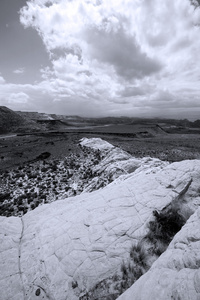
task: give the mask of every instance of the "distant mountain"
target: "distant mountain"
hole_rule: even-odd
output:
[[[92,118],[86,118],[78,116],[72,116],[52,114],[33,112],[28,112],[14,111],[4,106],[0,106],[0,134],[12,132],[20,132],[25,133],[43,131],[51,131],[68,130],[69,128],[73,129],[81,129],[98,126],[98,127],[103,126],[97,130],[103,132],[108,130],[105,126],[110,125],[109,129],[112,133],[112,124],[114,127],[114,132],[116,131],[116,125],[124,125],[124,128],[120,129],[120,126],[117,127],[117,130],[123,130],[123,132],[128,132],[133,129],[129,126],[142,125],[143,129],[142,131],[150,134],[165,133],[199,133],[200,124],[200,120],[196,120],[195,122],[191,122],[186,119],[182,120],[164,119],[154,118],[150,119],[125,117],[114,117]]]
[[[17,111],[17,115],[18,114],[22,117],[27,119],[36,120],[54,120],[54,118],[50,115],[45,113],[31,112],[25,112]]]

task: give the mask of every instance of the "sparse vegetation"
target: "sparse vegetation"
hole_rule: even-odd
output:
[[[96,174],[93,174],[92,169],[94,160],[100,161],[101,158],[98,151],[96,151],[82,147],[77,156],[76,154],[72,153],[62,160],[55,159],[55,160],[50,159],[46,160],[49,156],[47,151],[38,156],[37,159],[28,164],[25,164],[13,169],[0,173],[0,179],[2,183],[0,190],[0,214],[5,216],[18,215],[22,215],[28,211],[34,209],[42,204],[54,201],[58,199],[66,198],[70,196],[74,196],[81,193],[85,187]],[[104,187],[107,183],[104,178],[97,184],[97,188]],[[8,190],[7,194],[4,190]],[[26,209],[22,209],[23,205]],[[85,152],[87,155],[85,158]]]
[[[121,266],[121,278],[119,294],[121,294],[127,289],[139,278],[144,274],[149,267],[148,264],[148,259],[149,253],[147,249],[145,248],[145,244],[141,241],[131,247],[130,252],[130,258],[128,262],[123,262]]]
[[[168,244],[172,239],[175,234],[180,230],[185,223],[186,220],[175,210],[177,209],[171,209],[167,214],[164,212],[160,212],[160,213],[156,211],[153,212],[155,219],[155,220],[150,222],[149,225],[149,232],[147,236],[147,237],[150,241],[154,242],[158,240],[163,242],[164,243]]]
[[[107,292],[107,295],[101,297],[101,299],[116,299],[147,271],[151,266],[152,264],[166,249],[176,233],[180,230],[187,220],[192,213],[189,209],[186,214],[185,208],[182,209],[180,202],[174,200],[169,206],[165,208],[160,212],[156,211],[153,212],[153,220],[149,222],[148,227],[148,231],[144,238],[131,246],[128,260],[122,262],[119,274],[116,274],[111,278],[106,279],[100,283],[96,285],[94,289],[89,292],[82,297],[81,300],[92,299],[97,299],[93,296],[96,294],[101,293],[101,287],[104,286],[103,295]]]

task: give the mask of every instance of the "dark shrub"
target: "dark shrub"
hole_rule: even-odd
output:
[[[3,201],[10,198],[10,193],[2,193],[4,194],[0,194],[0,202],[4,202]]]
[[[33,202],[30,206],[33,211],[35,208],[35,204]]]
[[[177,232],[180,231],[180,230],[185,223],[186,220],[176,211],[172,209],[167,212],[167,213],[163,212],[157,213],[159,212],[155,211],[153,213],[155,217],[155,220],[150,222],[149,225],[149,239],[160,240],[164,242],[169,243]]]

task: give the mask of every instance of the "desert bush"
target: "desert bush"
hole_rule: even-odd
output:
[[[47,167],[43,167],[42,169],[41,167],[41,172],[46,172],[50,169]]]
[[[10,206],[9,208],[9,212],[11,213],[12,216],[12,213],[14,210],[13,206]]]
[[[18,205],[18,210],[20,211],[24,211],[24,206],[22,205]]]
[[[23,204],[23,199],[20,195],[17,200],[18,207],[19,206]]]
[[[154,211],[153,214],[155,218],[155,220],[149,222],[149,231],[146,237],[152,242],[159,240],[167,244],[171,241],[174,236],[182,227],[185,223],[186,221],[184,217],[180,214],[177,211],[175,207],[171,207],[170,210],[164,212],[160,212]]]
[[[147,252],[144,247],[144,244],[142,242],[138,242],[137,245],[133,245],[130,250],[130,256],[133,261],[137,264],[141,266],[146,267],[147,263]]]
[[[33,211],[35,208],[35,204],[33,202],[30,206]]]
[[[29,199],[28,197],[27,202],[29,205],[32,201],[32,199],[30,198]]]
[[[122,275],[119,289],[119,293],[121,294],[131,286],[143,273],[142,268],[139,266],[130,262],[126,264],[123,262],[121,266],[121,271]]]
[[[53,165],[52,167],[51,165],[51,170],[54,172],[58,171],[57,170],[57,165]]]
[[[72,281],[72,287],[74,290],[77,286],[78,288],[78,284],[77,281]]]
[[[16,174],[13,176],[17,179],[21,177],[21,174]]]
[[[137,280],[142,276],[148,267],[147,264],[147,260],[148,254],[144,246],[144,242],[142,241],[131,247],[130,252],[130,261],[127,263],[123,262],[121,265],[122,281],[121,279],[120,288],[120,294],[122,293],[127,289]]]
[[[4,194],[0,194],[0,202],[4,202],[3,201],[10,198],[10,193],[2,193]]]
[[[40,203],[39,199],[38,201],[37,199],[35,202],[35,207],[38,207]]]
[[[29,179],[33,179],[37,178],[37,175],[35,174],[29,174]]]
[[[122,278],[124,280],[127,278],[128,274],[128,270],[126,265],[124,261],[123,262],[121,266]]]
[[[168,244],[165,243],[165,242],[158,240],[157,240],[154,245],[153,249],[152,254],[154,254],[158,256],[160,256],[166,249],[168,245]]]

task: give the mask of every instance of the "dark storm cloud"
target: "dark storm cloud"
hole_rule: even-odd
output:
[[[153,59],[149,57],[142,51],[140,46],[137,43],[134,36],[130,36],[126,34],[122,28],[117,32],[113,30],[109,32],[106,32],[97,28],[93,28],[85,31],[85,38],[90,46],[88,50],[92,57],[97,59],[105,63],[112,65],[116,71],[118,75],[123,77],[127,80],[131,80],[137,78],[143,78],[144,76],[148,76],[154,73],[158,72],[162,69],[162,65],[157,59]]]
[[[131,97],[141,95],[145,95],[148,91],[147,92],[144,88],[140,87],[126,87],[124,90],[119,93],[119,96],[127,98],[125,97]]]

